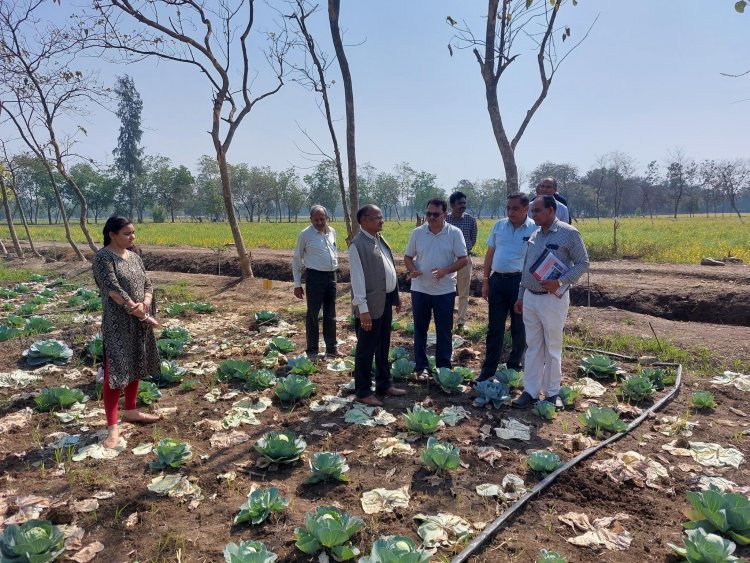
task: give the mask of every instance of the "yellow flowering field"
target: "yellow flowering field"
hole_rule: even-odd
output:
[[[612,256],[613,219],[583,219],[575,224],[582,233],[593,259],[597,260],[626,257],[655,262],[682,263],[696,263],[704,256],[719,258],[729,255],[736,256],[750,263],[750,222],[741,222],[734,214],[714,217],[680,217],[676,220],[668,217],[621,219],[618,231],[618,256]],[[201,223],[187,222],[158,224],[148,222],[136,225],[137,242],[141,244],[169,246],[191,246],[207,248],[217,248],[233,242],[227,223]],[[298,232],[308,223],[263,223],[242,223],[241,227],[246,243],[250,248],[293,249]],[[383,233],[397,252],[403,252],[414,223],[410,221],[388,221]],[[66,244],[62,225],[39,225],[31,227],[33,239]],[[483,218],[479,223],[479,240],[474,250],[479,256],[484,255],[486,238],[495,220]],[[101,224],[89,226],[96,241],[101,240]],[[76,241],[85,242],[80,230],[75,222],[71,226]],[[332,223],[339,233],[340,242],[345,229],[343,222],[339,220]],[[3,224],[0,228],[0,236],[7,244],[9,237],[7,226]],[[23,228],[17,225],[19,236],[23,235]]]

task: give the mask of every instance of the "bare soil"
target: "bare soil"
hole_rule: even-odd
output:
[[[163,397],[154,407],[176,407],[178,411],[151,427],[126,427],[128,448],[115,460],[71,462],[56,468],[52,449],[41,447],[51,432],[81,432],[76,425],[63,425],[49,413],[34,414],[33,424],[0,437],[0,491],[14,489],[21,495],[46,495],[69,501],[86,499],[101,489],[116,493],[94,513],[76,514],[58,510],[42,515],[63,522],[72,518],[86,530],[83,545],[99,540],[106,547],[96,561],[175,561],[178,552],[182,562],[222,561],[223,546],[244,539],[260,539],[284,561],[314,561],[294,548],[294,528],[303,525],[305,513],[320,505],[334,505],[365,518],[366,525],[354,542],[365,552],[377,537],[397,533],[417,538],[413,515],[450,512],[475,523],[493,521],[504,505],[478,496],[474,488],[481,483],[499,483],[507,473],[517,473],[531,486],[543,478],[526,467],[527,452],[549,447],[566,460],[578,453],[563,449],[563,434],[581,431],[576,416],[585,409],[583,403],[547,423],[528,411],[476,409],[470,393],[448,396],[433,383],[399,383],[409,391],[404,398],[388,399],[386,409],[400,419],[392,426],[370,428],[343,423],[343,413],[314,413],[303,404],[291,410],[277,403],[258,416],[261,426],[241,426],[251,440],[228,448],[212,448],[208,442],[213,432],[194,425],[203,418],[220,419],[233,401],[209,403],[202,397],[213,387],[242,390],[239,382],[216,384],[206,375],[194,391],[181,393],[176,386],[162,390]],[[750,485],[746,462],[738,469],[704,469],[687,458],[674,458],[660,448],[672,439],[657,433],[650,419],[637,431],[561,477],[496,536],[472,561],[534,561],[540,548],[557,549],[571,561],[672,561],[667,542],[681,544],[682,511],[688,506],[684,491],[696,489],[690,477],[698,473],[721,475],[743,486]],[[266,292],[260,281],[197,273],[175,273],[175,267],[208,268],[213,257],[194,249],[146,249],[146,259],[155,285],[168,288],[177,282],[218,307],[217,313],[183,319],[197,346],[178,363],[241,358],[257,363],[261,356],[249,343],[258,338],[251,313],[270,308],[301,329],[293,338],[299,351],[304,350],[304,305],[293,298],[291,283],[279,282]],[[578,335],[651,337],[653,333],[698,357],[706,353],[717,374],[737,364],[750,365],[750,326],[668,320],[667,304],[647,315],[648,304],[632,303],[629,311],[607,307],[572,307],[566,331]],[[716,270],[619,262],[593,265],[591,284],[605,294],[631,295],[627,302],[664,295],[719,293],[731,283],[735,302],[747,307],[750,276],[744,267]],[[472,411],[472,419],[439,431],[438,437],[460,447],[465,467],[438,484],[430,484],[418,455],[377,458],[372,446],[374,440],[404,430],[399,416],[419,400],[438,410],[456,404]],[[747,395],[730,387],[711,388],[704,379],[686,368],[681,392],[662,414],[688,417],[699,424],[690,440],[714,442],[749,453],[744,431],[749,425]],[[283,427],[305,435],[309,455],[317,451],[345,451],[351,470],[348,484],[302,485],[309,472],[304,461],[274,472],[258,468],[252,445],[263,432]],[[129,449],[163,436],[191,442],[195,455],[182,472],[200,485],[205,498],[197,508],[149,493],[145,486],[155,474],[146,464],[153,456],[135,457]],[[596,551],[571,545],[565,539],[576,534],[556,518],[569,511],[584,512],[592,519],[624,512],[630,517],[622,524],[633,536],[632,546],[624,552]],[[671,477],[661,491],[614,483],[590,467],[592,462],[631,449],[667,465]],[[286,513],[259,526],[231,525],[252,484],[277,487],[292,501]],[[382,515],[365,516],[359,503],[362,492],[378,487],[393,489],[408,483],[412,496],[409,508]],[[82,355],[85,340],[99,330],[95,323],[63,326],[55,335],[75,349],[74,365],[80,368],[91,362]],[[253,251],[256,276],[279,279],[288,271],[289,253]],[[480,431],[486,424],[495,427],[510,416],[532,426],[531,442],[506,441]],[[1,343],[0,372],[24,367],[20,355],[37,337],[25,337]],[[338,302],[339,338],[346,353],[355,342],[349,322],[349,288],[341,283]],[[314,398],[337,393],[350,376],[327,371],[323,362],[311,378],[319,388]],[[38,386],[20,391],[0,388],[0,418],[34,402],[25,393]],[[79,263],[57,262],[37,266],[91,286],[88,267]],[[709,387],[719,402],[715,413],[692,412],[688,405],[692,391]],[[458,352],[460,363],[478,371],[484,354],[484,341],[466,342]],[[73,382],[58,374],[45,375],[44,386],[69,384],[95,397],[94,379],[90,373]],[[583,352],[570,350],[564,356],[565,382],[574,380]],[[495,446],[502,456],[494,468],[477,456],[475,446]],[[471,299],[472,322],[487,322],[484,300]],[[397,331],[391,343],[411,350],[411,336]],[[217,480],[218,474],[236,471],[233,483]],[[137,511],[136,527],[126,529],[124,520]],[[417,453],[427,441],[423,437],[412,444]],[[608,393],[598,401],[610,405],[614,396]],[[403,321],[410,320],[408,294]],[[450,557],[452,551],[441,549],[436,557]],[[91,421],[91,434],[102,421]],[[340,280],[348,278],[344,263]],[[622,364],[632,374],[635,365]],[[750,555],[745,547],[736,555]]]

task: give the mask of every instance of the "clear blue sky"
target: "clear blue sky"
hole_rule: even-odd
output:
[[[575,163],[584,171],[604,152],[619,150],[635,157],[643,169],[650,160],[665,161],[670,150],[680,147],[695,159],[747,157],[750,102],[733,103],[750,96],[750,75],[732,80],[719,74],[750,69],[750,14],[736,14],[731,1],[579,0],[577,7],[566,7],[559,20],[570,25],[575,41],[600,14],[587,40],[568,58],[553,82],[549,97],[531,123],[516,152],[520,168],[527,172],[544,160]],[[469,50],[447,52],[453,30],[445,23],[446,15],[468,23],[481,36],[485,2],[458,0],[342,0],[341,21],[354,82],[358,162],[371,162],[378,170],[390,170],[398,162],[407,161],[415,168],[437,174],[440,185],[450,190],[460,178],[477,179],[505,176],[485,108],[483,85],[475,59]],[[123,67],[94,60],[103,80],[111,84],[116,74],[131,73],[143,99],[144,144],[147,154],[161,154],[192,168],[201,154],[210,154],[210,94],[205,80],[190,66],[151,60]],[[314,95],[290,81],[277,96],[259,103],[242,125],[229,153],[230,160],[280,169],[288,166],[311,167],[296,145],[312,149],[296,125],[306,128],[324,147],[330,144]],[[533,52],[525,51],[501,84],[505,119],[514,131],[538,86]],[[120,123],[114,115],[93,107],[83,126],[90,132],[77,151],[102,162],[110,161]],[[344,137],[343,98],[339,76],[331,74],[336,80],[335,110],[342,142]],[[259,8],[257,29],[271,28],[267,8]],[[328,46],[325,14],[318,14],[320,37]],[[63,19],[66,2],[62,8],[47,8],[48,13]],[[258,84],[263,82],[267,67],[260,62]]]

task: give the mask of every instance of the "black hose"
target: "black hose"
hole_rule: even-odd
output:
[[[488,540],[521,508],[529,501],[539,494],[556,480],[558,476],[580,462],[586,459],[603,448],[625,436],[640,425],[647,417],[661,408],[664,404],[673,399],[680,387],[681,383],[682,365],[671,363],[659,363],[658,365],[670,367],[676,367],[677,372],[673,390],[660,399],[630,423],[624,431],[613,435],[607,439],[581,453],[561,466],[542,480],[491,523],[458,554],[452,559],[450,563],[462,563],[470,557]]]

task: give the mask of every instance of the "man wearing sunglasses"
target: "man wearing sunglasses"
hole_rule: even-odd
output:
[[[427,357],[427,333],[431,318],[434,317],[436,333],[436,367],[451,367],[453,315],[456,293],[456,272],[466,266],[468,258],[465,240],[462,231],[446,222],[447,202],[441,199],[433,199],[428,202],[426,213],[426,223],[414,229],[407,244],[404,260],[411,282],[412,305],[414,324],[414,349],[417,375],[420,380],[429,379],[430,375]]]

